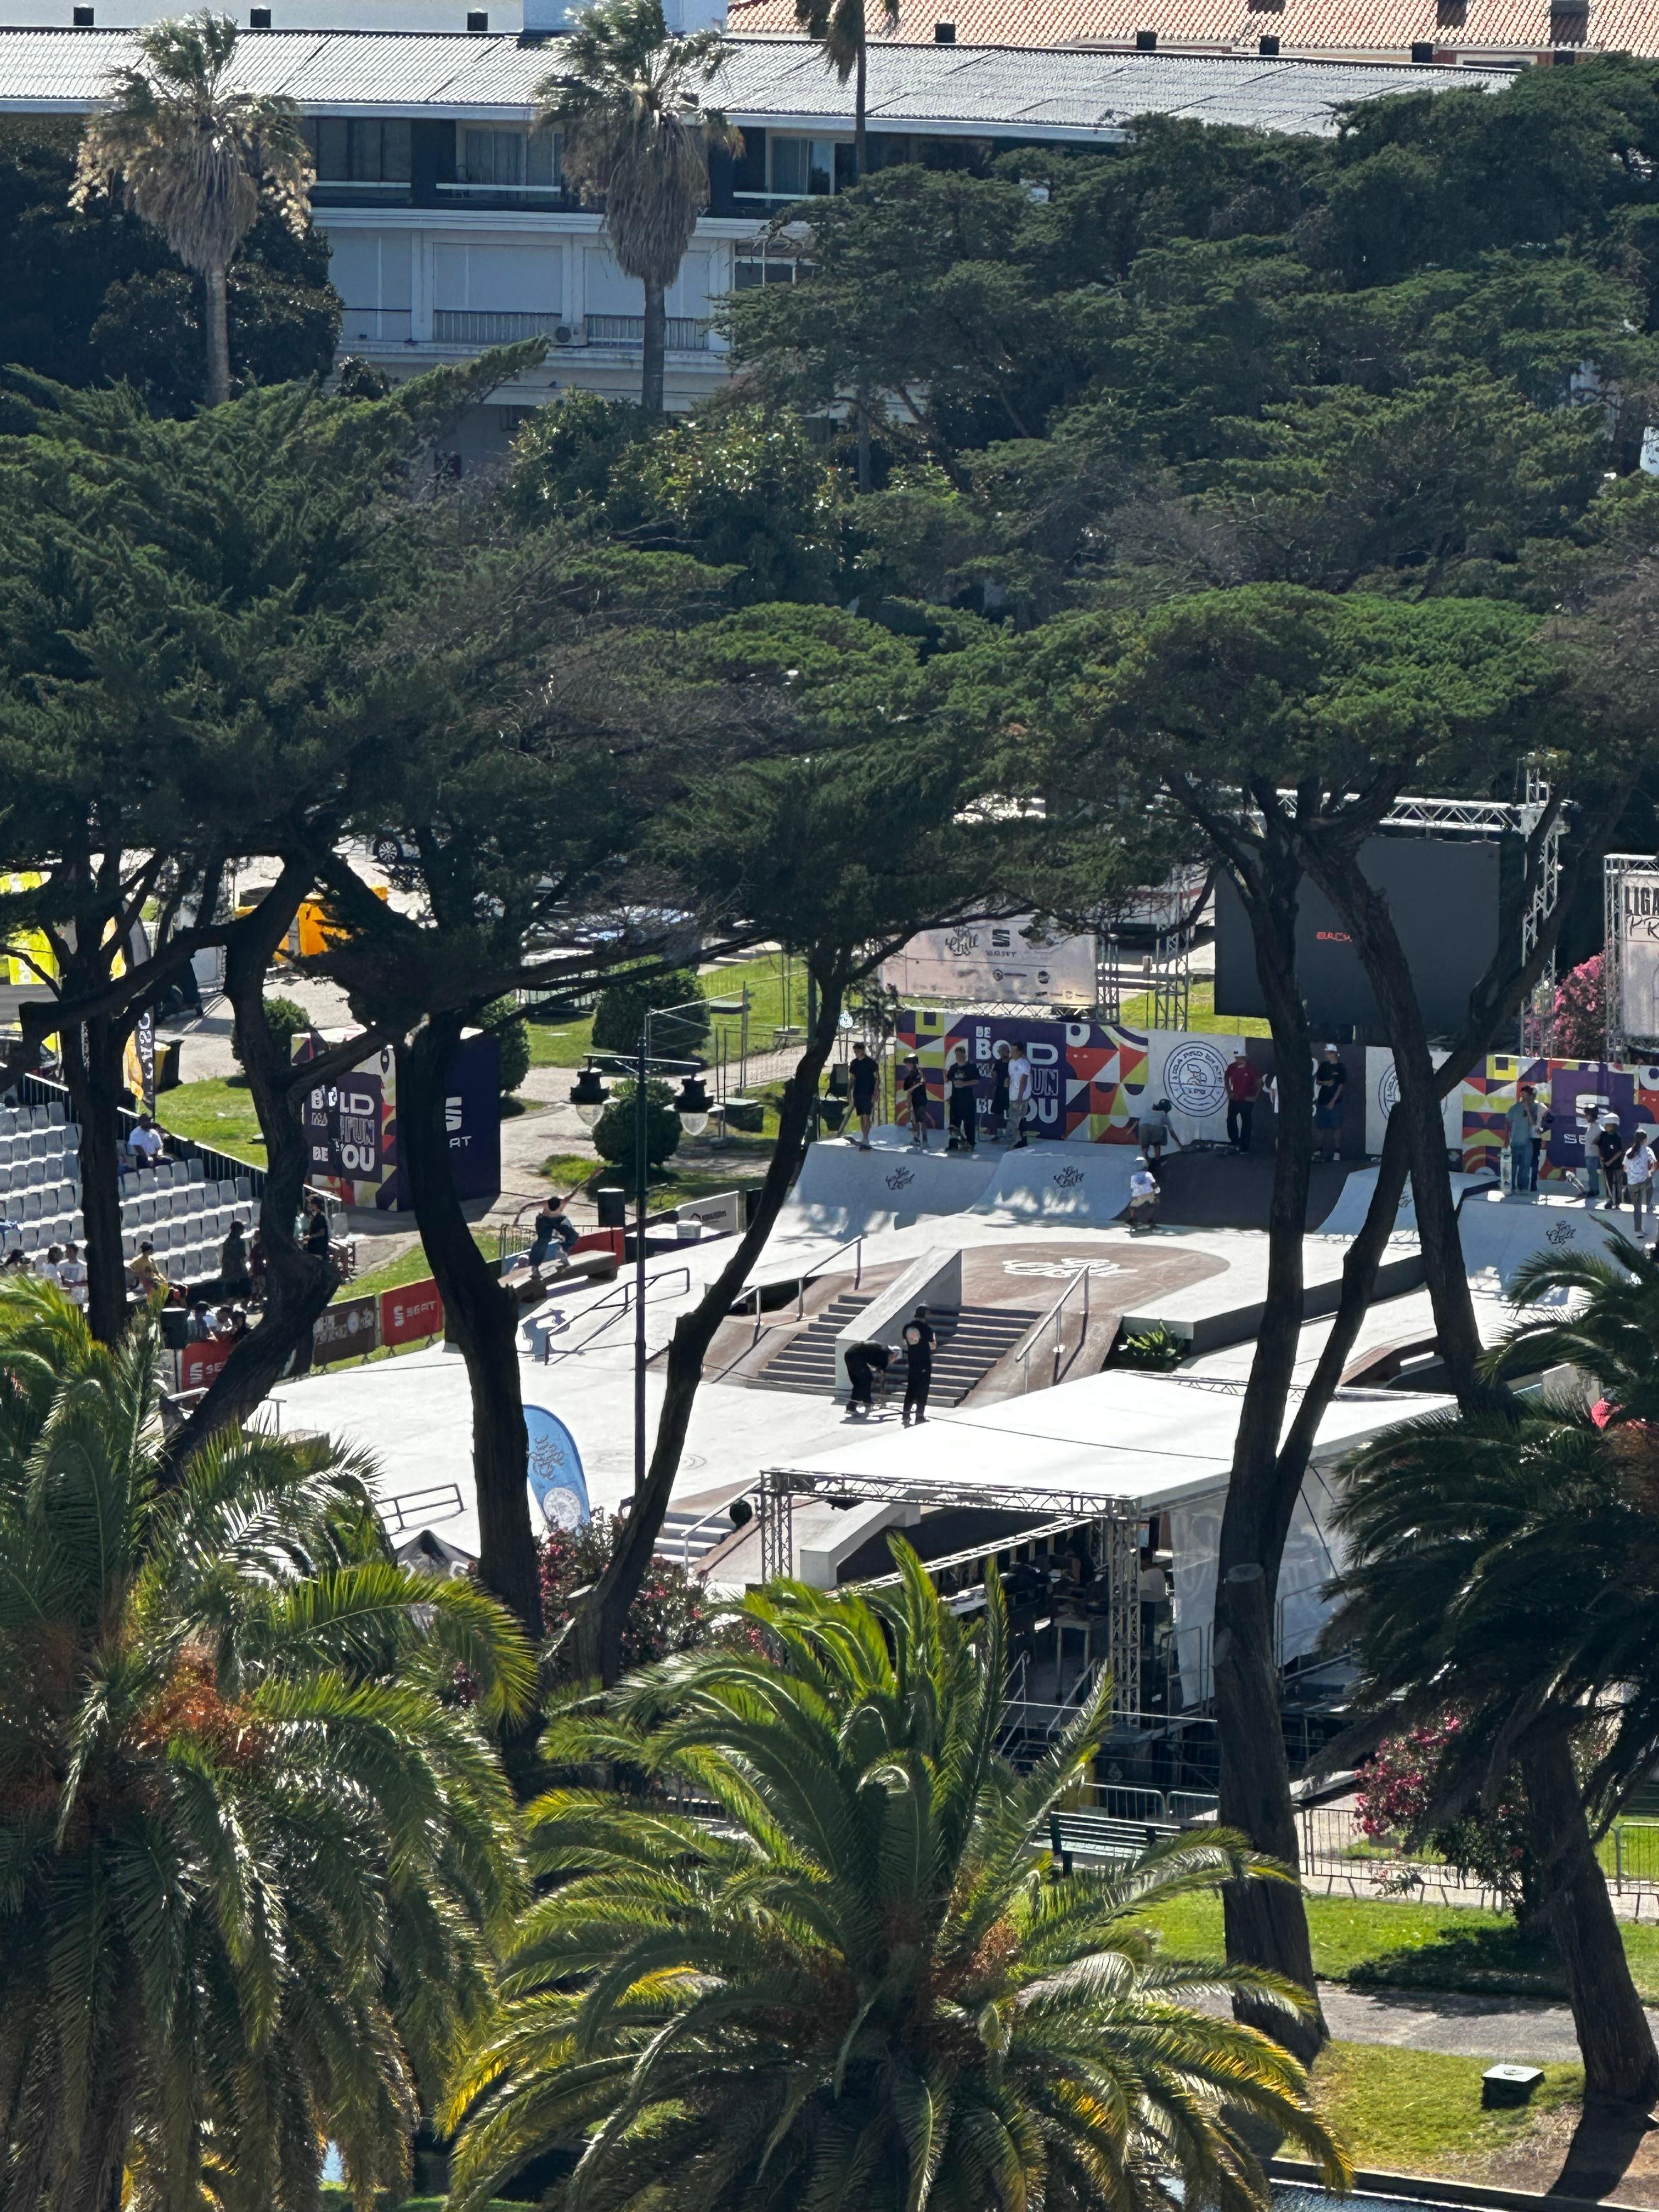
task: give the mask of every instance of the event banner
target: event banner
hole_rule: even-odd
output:
[[[443,1306],[434,1279],[429,1278],[379,1294],[380,1341],[384,1345],[396,1346],[439,1334],[444,1327]]]
[[[377,1297],[372,1293],[332,1303],[318,1319],[313,1327],[313,1359],[314,1364],[325,1364],[341,1359],[359,1357],[377,1347],[379,1331],[379,1304]]]
[[[1068,936],[1057,933],[1039,916],[1025,915],[994,921],[970,921],[950,929],[921,933],[882,966],[881,981],[904,1000],[931,998],[1091,1006],[1098,996],[1097,940],[1092,935]]]
[[[1618,967],[1620,988],[1620,1022],[1626,1037],[1659,1042],[1659,872],[1632,871],[1620,877],[1620,942]]]

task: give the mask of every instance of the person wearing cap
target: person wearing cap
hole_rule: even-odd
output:
[[[1145,1112],[1138,1118],[1137,1139],[1146,1164],[1155,1178],[1165,1146],[1172,1142],[1180,1149],[1185,1149],[1167,1118],[1172,1109],[1172,1102],[1165,1097],[1158,1100],[1149,1112]]]
[[[918,1304],[911,1319],[904,1324],[902,1334],[907,1356],[907,1373],[902,1412],[902,1425],[923,1422],[931,1387],[933,1358],[937,1335],[929,1320],[927,1305]]]
[[[976,1150],[979,1068],[970,1059],[966,1044],[956,1045],[944,1071],[948,1111],[947,1151],[972,1155]]]
[[[1033,1069],[1027,1046],[1022,1042],[1015,1044],[1007,1065],[1010,1124],[1017,1132],[1012,1149],[1027,1149],[1030,1128],[1035,1125],[1035,1102],[1033,1093]]]
[[[1638,1237],[1642,1235],[1644,1211],[1653,1218],[1653,1181],[1656,1162],[1646,1127],[1638,1127],[1622,1161],[1623,1177],[1632,1206],[1634,1233]]]
[[[1624,1195],[1622,1167],[1625,1150],[1616,1113],[1607,1110],[1602,1114],[1595,1146],[1605,1194],[1602,1202],[1603,1210],[1618,1210]]]
[[[1228,1141],[1237,1153],[1249,1153],[1251,1146],[1255,1105],[1261,1090],[1261,1078],[1251,1066],[1243,1045],[1234,1054],[1223,1079],[1227,1100],[1226,1121]]]
[[[1314,1070],[1315,1096],[1314,1130],[1316,1158],[1328,1155],[1334,1163],[1339,1156],[1347,1073],[1340,1057],[1340,1048],[1333,1042],[1327,1044]]]
[[[1129,1184],[1128,1224],[1133,1234],[1155,1226],[1161,1192],[1158,1184],[1144,1154],[1137,1154]]]
[[[1581,1132],[1583,1161],[1583,1186],[1586,1206],[1593,1209],[1597,1206],[1601,1194],[1601,1169],[1597,1142],[1600,1128],[1599,1107],[1595,1100],[1584,1099],[1580,1107],[1583,1125]]]

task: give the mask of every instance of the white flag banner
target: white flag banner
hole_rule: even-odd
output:
[[[961,1000],[1093,1006],[1097,997],[1097,950],[1095,937],[1053,935],[1037,915],[1026,915],[1000,921],[968,922],[950,929],[921,933],[882,966],[882,981],[907,1004]]]
[[[1659,1040],[1659,871],[1632,871],[1620,878],[1620,1018],[1625,1035],[1634,1039]]]

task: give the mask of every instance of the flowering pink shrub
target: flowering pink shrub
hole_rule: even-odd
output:
[[[1595,955],[1571,971],[1555,992],[1552,1020],[1551,1048],[1556,1056],[1572,1059],[1600,1060],[1605,1049],[1607,1022],[1606,987],[1601,955]]]
[[[1363,1773],[1357,1793],[1358,1826],[1373,1841],[1395,1840],[1412,1849],[1427,1845],[1449,1864],[1503,1896],[1507,1905],[1524,1916],[1531,1911],[1537,1895],[1536,1869],[1526,1840],[1524,1805],[1517,1780],[1511,1778],[1492,1807],[1480,1805],[1454,1821],[1430,1827],[1431,1813],[1438,1790],[1456,1755],[1460,1717],[1449,1712],[1433,1723],[1424,1723],[1383,1741]]]
[[[622,1634],[622,1659],[626,1669],[647,1665],[720,1635],[757,1648],[760,1631],[744,1622],[715,1625],[703,1583],[675,1563],[654,1559],[630,1610]],[[550,1530],[542,1545],[540,1570],[544,1618],[550,1635],[571,1617],[570,1595],[596,1583],[609,1561],[620,1524],[616,1518],[599,1510],[582,1528],[573,1532]]]

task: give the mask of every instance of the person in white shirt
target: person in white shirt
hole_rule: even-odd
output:
[[[78,1248],[73,1242],[66,1246],[58,1272],[60,1285],[75,1304],[84,1306],[87,1300],[88,1271],[80,1256]]]
[[[1012,1149],[1026,1148],[1028,1142],[1028,1122],[1032,1117],[1032,1066],[1024,1045],[1018,1044],[1014,1048],[1007,1064],[1009,1125],[1018,1131]]]
[[[1642,1234],[1644,1212],[1653,1218],[1653,1185],[1656,1158],[1644,1128],[1638,1128],[1633,1142],[1623,1158],[1624,1177],[1632,1206],[1635,1234]]]
[[[141,1156],[145,1164],[153,1165],[163,1151],[163,1139],[149,1114],[141,1116],[130,1135],[128,1141],[135,1155]]]
[[[42,1280],[61,1285],[60,1266],[63,1256],[61,1248],[54,1244],[49,1248],[45,1260],[37,1263],[36,1273]]]
[[[1155,1226],[1160,1194],[1159,1186],[1144,1155],[1137,1155],[1131,1176],[1129,1188],[1128,1222],[1132,1233]]]

